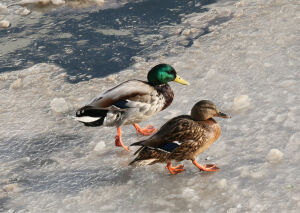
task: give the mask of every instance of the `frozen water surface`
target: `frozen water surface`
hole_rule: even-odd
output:
[[[274,0],[266,1],[255,1],[246,0],[234,3],[226,1],[211,5],[206,13],[195,13],[182,17],[182,23],[173,27],[165,26],[160,33],[174,33],[166,39],[173,49],[169,52],[166,46],[156,51],[156,56],[144,61],[138,54],[136,63],[119,74],[72,84],[66,81],[67,75],[64,69],[52,64],[36,64],[29,68],[0,74],[0,157],[0,211],[15,212],[299,212],[300,204],[299,154],[300,148],[300,108],[299,87],[300,83],[299,60],[299,2]],[[170,175],[163,165],[134,168],[126,166],[134,156],[114,146],[114,136],[116,132],[113,128],[87,128],[73,120],[74,111],[102,91],[129,78],[145,79],[148,69],[159,62],[171,63],[181,75],[190,82],[191,86],[184,86],[171,83],[175,96],[174,103],[166,110],[141,125],[152,123],[157,127],[161,126],[170,116],[187,113],[196,101],[206,99],[214,101],[218,107],[232,116],[230,120],[219,120],[222,130],[221,138],[197,159],[202,163],[215,163],[222,169],[217,173],[208,173],[200,172],[189,162],[184,162],[186,171],[175,176]],[[124,141],[127,145],[142,138],[135,135],[135,130],[129,126],[124,128]],[[226,17],[230,20],[219,25],[208,24],[217,21],[219,17]],[[198,37],[192,37],[200,34],[206,26],[209,33]],[[180,45],[185,41],[190,41],[189,45]],[[157,41],[165,42],[163,37]],[[150,36],[142,39],[154,39]]]

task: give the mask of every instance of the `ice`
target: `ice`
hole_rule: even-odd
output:
[[[10,88],[14,89],[18,89],[22,87],[22,80],[23,79],[19,78],[17,79],[11,84]]]
[[[0,23],[0,28],[8,28],[10,26],[10,22],[7,20],[1,20]]]
[[[51,108],[53,111],[61,113],[62,112],[67,112],[69,108],[68,104],[65,100],[64,98],[54,98],[51,102],[50,104]]]
[[[300,109],[299,88],[300,84],[298,34],[299,5],[297,1],[261,1],[245,0],[240,2],[228,1],[221,1],[209,6],[209,11],[199,14],[195,13],[182,17],[182,22],[173,26],[162,26],[159,31],[159,35],[146,38],[137,38],[143,43],[150,39],[166,40],[168,44],[150,56],[136,55],[134,65],[116,75],[112,75],[105,78],[96,78],[75,84],[69,83],[66,79],[66,71],[56,65],[44,63],[32,65],[28,68],[0,74],[0,211],[22,212],[297,212],[300,206],[299,193]],[[148,68],[162,62],[172,64],[179,74],[191,83],[189,87],[170,82],[175,95],[174,101],[169,108],[145,122],[141,123],[142,128],[150,123],[158,128],[171,117],[189,112],[195,102],[204,99],[212,100],[221,111],[232,115],[231,119],[217,119],[222,129],[221,137],[205,152],[197,157],[198,163],[207,164],[215,163],[221,170],[216,173],[201,172],[189,161],[184,161],[185,171],[175,176],[170,175],[163,164],[143,167],[128,167],[128,163],[133,159],[134,148],[128,153],[114,146],[116,128],[89,128],[73,120],[75,110],[91,100],[100,93],[125,80],[134,78],[146,80]],[[145,138],[137,135],[133,127],[126,125],[123,129],[123,141],[127,145]],[[203,30],[219,18],[225,18],[226,22],[210,28],[211,32],[202,35]],[[189,47],[182,46],[187,37],[193,41]],[[27,40],[17,42],[22,47]],[[81,40],[82,46],[87,41]]]
[[[21,190],[18,185],[19,184],[14,183],[16,184],[8,184],[3,187],[3,190],[6,192],[20,192]]]
[[[217,182],[217,187],[220,189],[225,189],[227,187],[227,183],[226,179],[222,178],[224,179],[221,179],[221,180]]]
[[[283,154],[280,150],[276,149],[271,149],[268,154],[267,156],[267,160],[271,163],[277,163],[281,161],[283,156]]]
[[[42,6],[50,4],[58,5],[65,4],[65,1],[63,0],[22,0],[18,3],[21,5],[35,4],[40,5],[44,5]]]
[[[61,5],[67,3],[63,0],[52,0],[52,3],[55,5]]]
[[[233,108],[235,111],[239,111],[249,108],[249,107],[251,104],[251,100],[248,95],[241,95],[235,98],[234,99],[234,103]]]
[[[97,143],[94,149],[96,152],[102,152],[105,148],[106,146],[104,141],[101,141]]]
[[[5,14],[9,13],[8,12],[8,10],[7,6],[6,6],[2,4],[0,4],[0,15]]]
[[[31,12],[29,9],[25,8],[21,8],[17,10],[16,13],[22,16],[26,16],[30,14]]]

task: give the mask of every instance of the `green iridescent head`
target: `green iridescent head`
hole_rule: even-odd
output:
[[[148,73],[148,77],[147,75],[148,82],[152,84],[153,85],[159,85],[164,84],[168,82],[173,81],[186,85],[189,85],[189,83],[177,75],[177,74],[174,68],[171,66],[167,64],[160,64],[153,67]]]

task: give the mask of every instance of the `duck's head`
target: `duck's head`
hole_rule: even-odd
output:
[[[179,76],[177,74],[174,68],[171,66],[167,64],[160,64],[153,67],[148,73],[148,77],[147,75],[148,82],[152,84],[153,85],[159,85],[164,84],[171,81],[174,81],[184,85],[189,85],[189,83],[185,80]]]
[[[229,118],[229,116],[219,111],[216,107],[214,103],[208,100],[201,100],[194,105],[191,111],[191,115],[192,119],[199,121],[203,120],[207,120],[213,117]]]

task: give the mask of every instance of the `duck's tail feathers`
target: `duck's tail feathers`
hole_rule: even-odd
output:
[[[76,111],[76,117],[75,115],[74,119],[80,122],[84,123],[84,125],[89,126],[95,127],[96,126],[101,126],[103,123],[108,111],[107,109],[101,109],[90,106],[84,106]]]
[[[134,155],[138,154],[138,153],[144,149],[142,148],[146,148],[145,147],[142,143],[147,140],[141,140],[143,141],[136,142],[130,145],[131,146],[142,146],[136,151],[135,151]]]
[[[157,162],[157,159],[153,158],[149,159],[142,160],[134,159],[133,161],[128,164],[131,166],[144,166],[153,164],[156,160]]]
[[[141,144],[147,140],[141,140],[143,141],[139,141],[132,144],[129,146],[143,146],[143,144]]]

